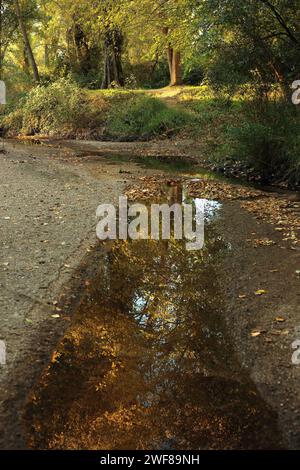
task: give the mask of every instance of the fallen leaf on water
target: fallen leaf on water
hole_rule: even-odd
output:
[[[287,320],[286,319],[281,317],[277,317],[276,316],[275,321],[279,323],[283,323]]]
[[[55,318],[60,318],[60,315],[58,314],[55,314],[51,315],[51,317],[57,319]]]
[[[247,297],[247,295],[241,294],[240,296],[239,294],[239,299],[246,299]]]

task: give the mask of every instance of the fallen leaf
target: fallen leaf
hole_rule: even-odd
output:
[[[251,333],[251,337],[255,338],[256,337],[260,336],[262,333],[262,331],[256,330],[258,331],[254,331]]]
[[[277,317],[276,316],[275,321],[279,323],[283,323],[287,320],[286,319],[281,317]]]
[[[257,290],[255,293],[256,296],[261,296],[267,294],[267,291],[260,289],[261,290]]]
[[[267,238],[262,238],[264,239],[258,239],[252,240],[252,243],[254,247],[265,246],[271,246],[276,245],[276,242]]]

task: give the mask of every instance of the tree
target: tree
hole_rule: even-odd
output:
[[[181,63],[181,52],[176,49],[173,47],[171,42],[168,42],[167,49],[167,57],[169,69],[170,79],[170,86],[177,86],[182,84]],[[168,32],[169,32],[168,28],[163,28],[165,35],[168,36]]]
[[[124,86],[124,81],[122,63],[121,54],[122,56],[123,37],[122,32],[117,28],[107,28],[104,35],[104,60],[103,77],[101,89],[108,89],[111,85]]]
[[[291,95],[289,86],[293,78],[300,70],[299,62],[300,52],[300,29],[299,24],[300,16],[299,1],[279,0],[249,0],[245,2],[237,2],[233,0],[204,0],[197,12],[196,20],[203,33],[199,47],[210,56],[208,71],[212,83],[220,83],[220,85],[228,85],[239,86],[243,83],[251,82],[262,90],[268,90],[274,84],[278,83],[286,96]]]
[[[33,52],[27,31],[26,24],[24,20],[20,5],[19,0],[14,0],[15,4],[16,14],[18,19],[19,25],[23,38],[25,49],[28,57],[31,64],[35,81],[38,82],[40,81],[40,78],[38,69]]]
[[[18,25],[18,21],[14,10],[11,6],[11,0],[0,0],[0,61],[0,73],[2,73],[3,64],[5,56],[9,46],[16,37],[16,32]]]
[[[186,50],[186,45],[191,42],[192,35],[188,25],[187,18],[191,17],[194,6],[194,1],[182,0],[122,0],[123,26],[134,48],[137,33],[142,37],[148,36],[148,40],[152,39],[152,44],[148,45],[145,55],[152,54],[154,59],[158,54],[167,58],[169,68],[170,85],[174,86],[182,84],[181,60],[183,52]]]

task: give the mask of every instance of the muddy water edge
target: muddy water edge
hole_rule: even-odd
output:
[[[242,366],[231,340],[225,316],[228,309],[228,301],[224,287],[227,282],[224,267],[228,258],[234,256],[233,250],[224,233],[224,210],[228,213],[226,202],[222,206],[211,202],[207,213],[204,250],[189,253],[182,241],[122,241],[98,243],[90,257],[88,269],[80,271],[84,286],[69,329],[53,353],[51,361],[29,398],[25,414],[25,425],[29,448],[41,449],[275,449],[283,446],[276,413],[261,396],[246,368]],[[175,199],[183,195],[178,187]]]

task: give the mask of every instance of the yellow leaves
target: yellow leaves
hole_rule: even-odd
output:
[[[188,192],[191,197],[198,197],[217,200],[229,200],[246,199],[264,195],[263,191],[258,191],[251,188],[246,188],[242,186],[237,185],[233,185],[226,183],[214,180],[210,181],[210,180],[203,179],[198,181],[192,181],[188,183]]]
[[[258,289],[260,290],[255,291],[255,295],[258,296],[262,296],[267,294],[267,291],[262,289]]]
[[[272,246],[276,245],[276,242],[267,238],[263,238],[261,239],[249,240],[255,248],[263,246]]]
[[[179,184],[181,180],[177,179],[164,178],[160,177],[143,177],[139,179],[142,182],[134,185],[129,185],[126,189],[126,195],[130,201],[155,201],[159,200],[164,196],[166,196],[166,187],[173,187]]]
[[[274,322],[278,323],[278,328],[273,328],[269,330],[265,330],[257,328],[250,333],[251,338],[257,338],[264,334],[267,334],[272,336],[275,337],[287,336],[289,334],[289,330],[285,329],[279,329],[279,324],[282,324],[286,322],[286,318],[279,316],[278,316],[274,318]],[[270,337],[266,337],[266,339],[265,339],[267,343],[272,343],[273,341]]]
[[[269,195],[268,197],[258,198],[254,200],[243,202],[241,206],[255,216],[258,220],[262,220],[272,224],[277,232],[282,235],[284,241],[288,241],[293,245],[299,245],[300,220],[296,209],[297,209],[296,205],[287,199],[279,198],[278,197]]]

